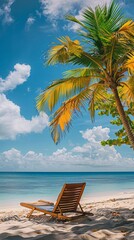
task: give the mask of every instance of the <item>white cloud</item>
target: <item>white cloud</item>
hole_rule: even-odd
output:
[[[85,131],[80,131],[82,135],[83,138],[88,140],[90,142],[97,142],[108,139],[109,137],[110,129],[108,128],[102,128],[102,126],[97,126],[99,127],[93,127],[93,129],[88,129]]]
[[[31,69],[30,65],[22,64],[17,63],[14,67],[14,71],[11,71],[8,76],[4,79],[0,78],[0,93],[1,91],[0,98],[0,140],[5,139],[15,139],[17,135],[30,133],[34,132],[35,133],[39,133],[43,131],[48,125],[49,122],[47,114],[43,113],[40,113],[40,115],[32,117],[30,120],[26,119],[25,117],[21,115],[21,111],[20,107],[7,98],[5,94],[2,92],[15,89],[18,85],[22,84],[27,80],[30,75],[30,71]]]
[[[73,15],[80,20],[82,20],[82,13],[85,8],[89,7],[96,8],[94,7],[98,5],[102,6],[102,5],[111,3],[111,0],[87,0],[83,1],[79,0],[65,0],[67,1],[59,0],[57,1],[53,0],[39,0],[41,4],[42,8],[43,15],[48,17],[48,18],[51,22],[53,29],[56,29],[58,20],[64,19],[66,14],[71,14]],[[69,30],[75,31],[79,29],[79,24],[71,22],[67,22],[67,24],[62,28]]]
[[[32,26],[35,21],[35,18],[31,17],[29,17],[26,22],[26,30],[29,30],[31,26]]]
[[[4,79],[0,78],[0,92],[4,92],[8,90],[12,90],[17,87],[16,86],[24,83],[30,75],[30,71],[31,69],[30,65],[22,64],[17,63],[14,67],[14,71],[10,71],[9,75]]]
[[[5,2],[2,7],[0,9],[0,16],[3,17],[3,23],[5,23],[9,24],[13,22],[13,19],[10,14],[11,14],[11,8],[13,4],[15,1],[16,0],[8,0],[7,2],[6,0],[6,4]]]
[[[2,153],[2,154],[6,160],[6,162],[11,161],[14,159],[16,160],[14,161],[19,161],[21,159],[21,155],[20,151],[19,151],[16,149],[13,148],[9,150]]]
[[[38,133],[42,132],[48,124],[48,116],[44,113],[42,113],[38,116],[32,117],[32,119],[30,120],[26,119],[21,115],[20,111],[20,107],[8,99],[6,97],[4,94],[0,94],[0,104],[1,102],[0,111],[0,139],[15,139],[17,135],[21,134],[32,133],[30,132]]]
[[[64,14],[65,14],[71,10],[72,10],[72,9],[77,2],[81,2],[80,1],[74,0],[75,1],[69,0],[64,1],[60,0],[58,1],[52,0],[40,0],[42,6],[43,14],[48,16],[52,19],[59,18],[60,16],[64,16]]]
[[[52,0],[39,0],[42,6],[43,14],[48,16],[51,19],[57,19],[61,17],[63,18],[65,14],[73,12],[75,15],[77,10],[77,12],[78,12],[85,8],[85,7],[90,6],[93,8],[97,5],[102,5],[106,3],[110,4],[111,0],[87,0],[83,1],[79,0],[65,0],[67,1],[59,0],[58,1]]]
[[[61,148],[63,149],[57,149],[57,151],[53,153],[53,156],[59,156],[64,154],[68,151],[67,150],[66,148]]]
[[[42,153],[37,153],[30,150],[26,154],[22,154],[19,150],[13,148],[0,154],[1,163],[0,166],[0,171],[15,171],[13,170],[20,171],[103,171],[112,171],[131,170],[134,166],[134,159],[122,157],[116,150],[112,145],[112,147],[108,146],[103,147],[100,143],[100,140],[105,139],[110,136],[108,135],[109,129],[100,127],[95,127],[92,129],[88,129],[82,132],[82,136],[86,141],[86,143],[80,146],[76,146],[69,151],[65,148],[59,149],[55,152],[48,156],[47,156]]]
[[[102,128],[102,126],[97,126],[99,127],[93,127],[93,129],[88,129],[85,131],[81,131],[82,136],[87,142],[81,146],[77,146],[73,148],[72,152],[77,153],[75,154],[81,155],[82,159],[90,159],[90,163],[94,164],[93,165],[107,166],[114,165],[119,165],[122,159],[121,155],[118,153],[114,147],[115,146],[107,146],[103,147],[100,142],[103,140],[105,140],[109,139],[110,128]]]

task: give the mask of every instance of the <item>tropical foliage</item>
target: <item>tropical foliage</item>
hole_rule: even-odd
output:
[[[134,134],[123,107],[123,101],[129,108],[134,101],[134,22],[124,17],[119,6],[113,1],[110,6],[105,5],[104,7],[97,6],[94,11],[92,8],[87,8],[83,13],[81,21],[73,16],[67,16],[68,20],[76,23],[80,26],[78,33],[82,38],[82,44],[77,40],[72,40],[67,36],[59,38],[59,44],[53,47],[49,50],[47,64],[51,65],[59,63],[77,65],[77,68],[65,72],[63,79],[55,81],[40,94],[37,99],[37,109],[41,111],[49,109],[52,113],[61,100],[62,104],[54,113],[50,124],[52,136],[55,142],[57,143],[64,132],[68,130],[74,115],[80,113],[83,107],[88,107],[92,119],[94,119],[95,109],[95,105],[97,102],[109,104],[109,94],[113,95],[114,102],[127,136],[132,147],[134,148]]]
[[[112,95],[113,94],[109,94],[109,101],[107,102],[99,102],[95,104],[95,110],[97,110],[98,115],[101,116],[110,116],[110,123],[115,126],[117,126],[118,130],[115,131],[115,134],[116,138],[112,139],[111,138],[107,140],[101,142],[101,143],[103,146],[107,145],[111,146],[113,145],[120,146],[124,144],[129,145],[131,145],[125,130],[122,124],[120,117],[118,113],[114,99]],[[130,125],[134,132],[134,103],[132,104],[131,102],[130,107],[126,108],[125,113],[128,121]]]

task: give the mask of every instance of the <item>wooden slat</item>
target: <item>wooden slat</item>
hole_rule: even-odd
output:
[[[64,208],[65,206],[69,208],[70,207],[76,207],[76,204],[78,203],[72,204],[71,203],[69,204],[64,205],[66,204],[59,204],[60,209],[61,208]]]
[[[76,208],[77,207],[76,203],[75,205],[59,205],[60,208],[71,208],[69,207]]]
[[[75,208],[68,208],[70,209],[66,208],[63,209],[62,207],[62,213],[75,211],[77,209]]]
[[[86,184],[84,183],[82,187],[82,189],[79,197],[77,201],[77,207],[79,205],[80,201],[82,195]],[[83,211],[83,213],[84,213],[84,212]]]
[[[71,193],[73,194],[69,193],[70,194],[67,193],[63,194],[61,198],[65,196],[79,196],[81,192],[79,193]]]
[[[67,192],[62,195],[62,197],[65,196],[77,196],[78,195],[79,196],[81,192],[82,191],[78,192],[74,192],[68,193]]]
[[[60,206],[65,205],[73,205],[77,204],[77,201],[70,201],[62,202],[60,201],[59,205],[62,205]]]
[[[74,200],[80,198],[79,197],[79,195],[71,196],[72,195],[68,196],[62,196],[61,200],[65,200],[70,201],[74,199]],[[78,200],[76,200],[76,201],[77,201]]]
[[[76,188],[84,186],[82,185],[86,183],[71,183],[69,184],[65,184],[66,186],[66,188]]]
[[[82,192],[80,191],[75,191],[69,192],[67,191],[63,193],[63,197],[65,195],[78,195]]]
[[[69,193],[67,192],[62,195],[63,196],[67,196],[72,195],[70,196],[76,195],[80,195],[81,191],[79,192],[73,192]]]
[[[61,199],[60,202],[60,204],[65,204],[71,201],[67,201],[66,199]],[[71,202],[76,204],[77,203],[77,199],[72,199]]]
[[[62,194],[65,195],[69,195],[76,194],[80,194],[82,192],[80,191],[66,191]]]
[[[79,197],[79,195],[75,195],[77,196],[62,196],[61,200],[65,200],[70,201],[74,199],[78,199]]]
[[[67,207],[72,206],[76,206],[77,204],[77,202],[73,203],[69,202],[70,203],[62,204],[60,202],[59,206],[62,207],[67,206],[65,207],[69,206]]]
[[[82,189],[80,188],[65,188],[64,192],[69,191],[69,192],[76,191],[80,191]]]

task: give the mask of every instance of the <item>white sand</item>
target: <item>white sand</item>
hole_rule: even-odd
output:
[[[108,201],[108,196],[104,199],[95,199],[89,202],[88,198],[85,203],[82,204],[85,211],[95,214],[92,216],[87,215],[79,219],[71,222],[63,222],[52,219],[48,216],[43,215],[37,216],[35,212],[33,217],[29,220],[25,217],[28,211],[23,208],[14,209],[0,210],[0,240],[20,240],[25,239],[29,240],[33,239],[48,240],[65,240],[63,239],[72,240],[97,240],[95,239],[104,240],[134,240],[134,194],[121,194],[123,195],[114,196],[114,198],[110,198],[110,196]]]

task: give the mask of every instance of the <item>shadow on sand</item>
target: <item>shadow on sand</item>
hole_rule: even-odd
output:
[[[12,225],[9,224],[7,228],[0,236],[0,240],[23,240],[21,239],[29,240],[33,239],[46,240],[65,240],[63,239],[72,240],[77,240],[81,239],[86,240],[93,240],[97,239],[106,240],[117,240],[119,239],[134,240],[134,211],[127,208],[104,208],[99,210],[92,216],[84,216],[77,220],[70,222],[64,222],[53,220],[46,216],[33,216],[29,222],[25,217],[13,219]],[[4,221],[1,225],[2,228]]]

